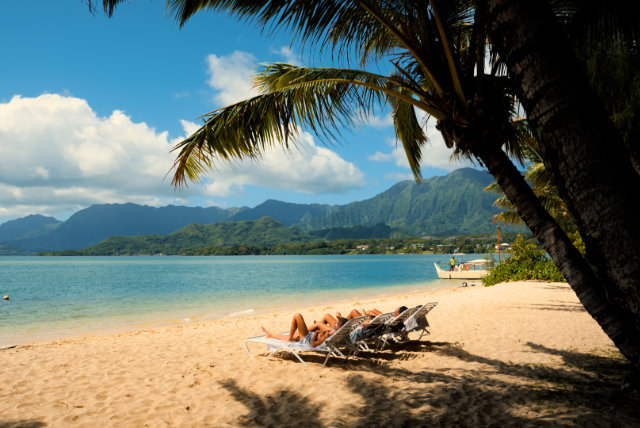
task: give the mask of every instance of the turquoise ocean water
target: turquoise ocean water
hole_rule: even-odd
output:
[[[370,297],[428,288],[442,288],[458,286],[458,281],[437,280],[433,262],[449,259],[446,255],[355,255],[351,256],[300,256],[156,257],[0,257],[0,296],[9,295],[10,301],[0,301],[0,347],[32,341],[78,335],[183,323],[259,313],[345,299]]]

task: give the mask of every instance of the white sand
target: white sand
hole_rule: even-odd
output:
[[[387,312],[402,304],[409,306],[437,300],[438,306],[428,315],[432,334],[421,340],[378,353],[364,354],[348,361],[333,359],[322,369],[323,355],[305,353],[306,368],[291,356],[266,357],[266,351],[257,344],[252,346],[257,358],[250,358],[244,350],[244,338],[260,334],[260,326],[275,330],[287,330],[293,311],[134,332],[42,342],[0,351],[0,427],[19,426],[155,427],[164,426],[341,426],[533,426],[553,424],[621,426],[640,423],[633,409],[639,394],[620,396],[621,374],[628,368],[609,339],[579,303],[568,285],[529,282],[504,284],[487,288],[479,286],[391,296],[371,301],[360,301],[299,310],[307,320],[319,319],[324,312],[347,312],[353,307],[377,308]]]

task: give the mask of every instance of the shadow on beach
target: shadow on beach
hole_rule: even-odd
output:
[[[0,428],[42,428],[47,426],[47,424],[41,421],[33,420],[15,420],[11,421],[0,421]]]
[[[296,421],[305,426],[369,427],[373,426],[414,427],[438,425],[451,426],[543,426],[558,425],[581,426],[640,426],[640,396],[636,387],[627,383],[634,373],[630,364],[617,355],[599,355],[552,349],[535,343],[527,343],[531,351],[560,357],[561,367],[531,364],[521,364],[470,354],[459,345],[443,342],[413,341],[389,351],[363,353],[358,357],[348,360],[332,359],[329,367],[321,370],[337,370],[347,375],[345,387],[358,397],[357,406],[349,405],[332,416],[335,420],[327,421],[318,410],[320,403],[301,396],[294,391],[280,390],[261,396],[241,388],[233,380],[222,383],[232,396],[247,407],[249,413],[238,420],[245,426],[277,426]],[[394,361],[412,360],[418,358],[456,359],[469,364],[461,365],[452,361],[451,367],[430,368],[415,371],[400,367]],[[304,359],[310,364],[322,364],[323,357],[309,355]]]

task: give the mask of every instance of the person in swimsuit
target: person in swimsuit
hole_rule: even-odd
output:
[[[262,330],[268,338],[273,338],[290,342],[298,342],[315,347],[321,344],[344,324],[347,320],[341,317],[335,320],[331,327],[324,322],[314,322],[311,326],[307,326],[306,322],[300,313],[297,313],[293,316],[289,334],[275,334],[270,332],[263,327]]]
[[[370,318],[361,324],[365,326],[369,324],[369,321],[377,316],[382,314],[381,310],[375,309],[366,310],[363,308],[361,312],[356,309],[354,309],[347,315],[346,319],[349,320],[356,317],[360,317],[366,315]],[[322,323],[327,326],[331,326],[335,324],[337,318],[341,318],[340,312],[336,312],[336,318],[329,314],[325,314],[319,324]],[[407,309],[407,306],[400,306],[394,310],[393,318],[395,318]],[[314,324],[316,323],[314,320]]]

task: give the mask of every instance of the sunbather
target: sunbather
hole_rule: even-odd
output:
[[[361,312],[354,308],[345,319],[349,319],[366,315],[373,318],[383,313],[377,309],[366,310],[363,308]],[[394,319],[396,317],[408,308],[405,306],[401,306],[396,308],[393,315]],[[325,318],[326,316],[332,317],[328,314],[325,314]],[[340,316],[340,313],[338,311],[337,316]],[[365,320],[365,325],[367,323]]]
[[[320,323],[315,323],[308,327],[305,322],[301,314],[297,313],[293,316],[289,334],[274,334],[262,327],[263,331],[268,338],[273,338],[289,342],[298,342],[315,347],[321,344],[347,321],[345,318],[339,317],[333,324],[332,328],[326,328],[328,327],[324,322]]]

